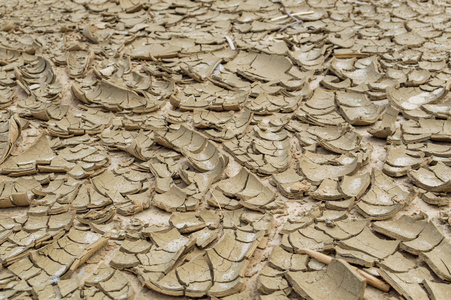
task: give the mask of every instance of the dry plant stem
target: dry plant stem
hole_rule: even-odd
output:
[[[373,276],[353,266],[350,266],[357,272],[363,277],[364,277],[367,283],[372,286],[382,291],[387,292],[390,290],[390,285],[389,285]],[[332,257],[316,251],[303,248],[305,249],[301,249],[297,252],[306,254],[314,258],[323,263],[328,264],[332,261]]]
[[[275,21],[283,19],[287,17],[288,16],[292,17],[293,19],[293,16],[304,15],[314,14],[313,13],[313,11],[308,11],[306,12],[299,12],[291,14],[292,13],[286,12],[287,14],[287,16],[282,16],[276,17],[272,19],[271,20],[271,21]]]

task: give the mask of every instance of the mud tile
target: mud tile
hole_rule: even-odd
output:
[[[349,123],[353,125],[366,125],[375,123],[379,118],[386,106],[381,105],[377,105],[372,102],[363,94],[353,93],[349,93],[337,92],[336,96],[339,109],[345,119]]]
[[[430,280],[425,280],[423,283],[427,291],[429,297],[434,300],[439,299],[446,299],[450,294],[451,293],[449,285],[445,283],[437,283]]]
[[[270,267],[277,269],[281,271],[306,271],[307,269],[308,255],[290,253],[284,250],[279,246],[277,246],[274,248],[268,263]]]
[[[372,176],[372,184],[370,190],[360,199],[362,200],[355,205],[358,212],[368,218],[376,220],[382,220],[387,219],[392,216],[413,200],[418,193],[413,190],[406,192],[400,189],[389,177],[385,175],[379,170],[373,169]]]
[[[405,175],[411,170],[415,170],[427,164],[432,161],[432,157],[425,157],[423,152],[417,151],[409,150],[404,147],[400,146],[390,146],[387,150],[387,155],[385,163],[383,168],[383,172],[390,176],[395,177],[400,177]]]
[[[182,110],[207,109],[218,111],[239,110],[244,107],[248,96],[247,90],[233,92],[209,82],[198,84],[194,84],[182,91],[180,90],[171,97],[170,101],[173,106]]]
[[[418,88],[411,88],[398,88],[400,89],[391,88],[387,89],[387,98],[389,99],[392,106],[400,110],[413,110],[421,107],[422,105],[432,103],[438,102],[445,94],[445,89],[437,89],[430,93],[425,92]]]
[[[300,170],[307,180],[313,184],[320,184],[324,179],[329,178],[336,178],[341,177],[347,175],[351,175],[355,173],[359,167],[359,156],[352,157],[352,156],[341,165],[334,165],[322,164],[315,163],[310,158],[304,157],[299,160],[299,164]]]
[[[128,110],[139,113],[145,113],[157,110],[164,104],[165,99],[159,99],[150,93],[144,92],[144,96],[140,96],[135,92],[121,87],[104,80],[102,80],[93,84],[75,83],[72,87],[72,92],[77,99],[87,104],[93,104],[100,105],[108,110],[117,111]]]
[[[275,292],[281,291],[284,295],[289,293],[291,289],[288,283],[284,277],[283,279],[283,272],[272,268],[270,266],[266,266],[261,272],[258,279],[258,290],[264,294],[271,294]]]
[[[272,190],[262,184],[262,182],[254,175],[244,168],[241,168],[240,172],[234,176],[218,183],[216,189],[222,192],[226,196],[234,197],[238,198],[241,205],[249,209],[263,212],[269,210],[277,208],[278,206],[276,195]]]
[[[198,297],[206,295],[208,291],[212,284],[211,282],[212,280],[209,266],[204,256],[199,256],[199,257],[177,268],[176,272],[178,277],[180,281],[185,287],[185,295],[188,297]]]
[[[332,260],[325,271],[307,272],[289,272],[285,275],[287,279],[293,287],[294,291],[303,297],[317,299],[330,297],[334,299],[338,298],[349,299],[362,299],[366,285],[365,280],[344,262],[341,260]],[[348,274],[345,281],[342,281],[344,274]],[[332,293],[325,291],[324,288],[329,289]],[[319,286],[323,287],[321,289],[317,288]],[[347,287],[343,288],[346,283]]]
[[[426,166],[419,169],[408,172],[408,175],[414,184],[428,191],[435,192],[447,192],[451,190],[448,186],[450,183],[447,176],[448,170],[450,168],[441,162],[440,161],[437,165],[433,166]]]
[[[401,241],[391,240],[386,240],[379,238],[366,227],[360,234],[347,240],[341,241],[339,243],[341,246],[348,249],[360,251],[375,257],[379,259],[382,259],[394,253],[397,249]]]
[[[375,222],[372,225],[373,230],[377,232],[385,235],[389,237],[403,241],[408,241],[417,238],[419,234],[423,231],[427,223],[423,218],[419,217],[415,217],[404,215],[402,217],[396,220],[381,221]]]
[[[67,51],[66,55],[67,59],[68,70],[69,76],[73,78],[78,77],[85,75],[92,60],[94,56],[94,52],[86,51],[80,49],[80,50]]]
[[[277,174],[273,174],[271,178],[273,185],[275,185],[280,193],[284,196],[291,199],[300,199],[303,195],[311,186],[304,178],[297,174],[295,170],[290,168],[285,171],[281,173]]]
[[[169,220],[170,224],[176,228],[182,233],[188,233],[192,232],[197,231],[207,226],[207,224],[199,217],[197,213],[191,212],[183,213],[173,212]]]
[[[404,273],[397,273],[391,272],[387,270],[381,269],[380,272],[381,275],[397,292],[402,295],[407,299],[428,299],[427,293],[425,291],[419,284],[425,279],[432,280],[432,276],[429,271],[429,270],[423,267],[418,267],[408,271]]]
[[[395,132],[396,128],[395,122],[399,112],[394,108],[390,105],[383,114],[381,120],[375,123],[375,124],[372,128],[368,130],[369,133],[374,136],[380,138],[386,138],[391,135]]]

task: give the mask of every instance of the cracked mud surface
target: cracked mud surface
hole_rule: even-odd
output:
[[[0,1],[0,298],[5,299],[374,299],[451,299],[451,93],[450,40],[451,4],[444,1],[353,1],[317,0],[295,1],[170,1],[136,0]]]

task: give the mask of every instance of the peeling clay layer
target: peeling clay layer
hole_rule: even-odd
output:
[[[451,7],[443,1],[400,0],[390,3],[329,0],[150,1],[138,0],[104,1],[70,0],[0,1],[0,239],[0,286],[2,299],[279,299],[451,299],[451,70],[449,66]]]

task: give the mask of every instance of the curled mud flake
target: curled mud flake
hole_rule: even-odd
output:
[[[68,72],[70,77],[75,78],[85,75],[93,58],[94,58],[94,53],[89,51],[79,50],[75,50],[73,51],[68,51],[66,55],[67,57]]]
[[[356,197],[357,200],[361,198],[361,197],[366,191],[371,182],[370,175],[369,173],[365,173],[361,175],[344,176],[339,186],[339,190],[344,194],[349,197]]]
[[[295,111],[304,96],[300,93],[288,95],[273,95],[266,93],[261,93],[255,98],[250,98],[246,105],[246,107],[256,114],[261,115],[265,115],[279,112],[282,113],[287,113]]]
[[[167,191],[163,193],[159,194],[155,194],[152,200],[152,203],[159,208],[165,210],[169,212],[180,211],[191,211],[196,209],[200,202],[196,201],[192,203],[194,199],[186,194],[183,190],[175,186],[173,186]]]
[[[439,299],[446,299],[451,293],[451,287],[446,283],[439,283],[429,280],[425,279],[423,283],[425,288],[426,288],[429,298],[434,300]]]
[[[189,233],[200,230],[201,229],[205,227],[206,227],[206,223],[195,213],[191,212],[183,213],[174,212],[171,216],[169,221],[172,226],[176,228],[182,233]]]
[[[412,170],[408,172],[408,175],[414,184],[428,191],[433,192],[451,192],[451,178],[449,177],[450,167],[441,162],[440,162],[433,166],[425,166],[417,170]]]
[[[184,294],[188,297],[201,297],[206,295],[212,285],[212,279],[210,267],[204,255],[199,255],[198,257],[177,268],[176,271],[178,277],[181,284],[185,286]]]
[[[330,222],[321,222],[316,225],[315,228],[321,230],[326,234],[330,236],[335,240],[345,240],[357,235],[364,230],[367,226],[369,222],[366,220],[355,220],[346,219],[342,220],[339,220],[333,223],[335,225],[330,227]]]
[[[17,176],[30,175],[38,173],[38,165],[43,164],[43,165],[50,164],[52,160],[57,156],[50,147],[47,137],[41,133],[31,146],[23,152],[16,156],[11,156],[1,164],[0,169],[1,174],[8,174],[11,176]]]
[[[151,148],[154,144],[154,131],[138,131],[140,132],[121,130],[111,130],[101,134],[101,140],[108,148],[122,150],[126,152],[140,160],[145,161],[151,158],[154,154]]]
[[[216,112],[200,110],[195,110],[193,116],[194,126],[200,128],[207,128],[204,132],[207,137],[217,141],[225,141],[233,139],[234,137],[241,138],[245,133],[253,117],[253,114],[250,110],[244,109],[239,113],[223,115],[223,112]]]
[[[375,123],[373,127],[367,131],[374,136],[380,138],[386,138],[391,135],[396,131],[396,126],[395,122],[397,117],[399,113],[400,112],[391,106],[389,106],[382,115],[381,120]]]
[[[11,89],[11,88],[0,85],[0,109],[3,109],[11,105],[12,104],[17,93],[17,90]]]
[[[212,286],[209,291],[209,295],[217,297],[224,297],[239,292],[243,289],[244,285],[243,279],[245,270],[248,263],[248,259],[253,253],[257,247],[262,234],[255,234],[252,239],[246,242],[238,241],[232,230],[230,233],[226,233],[220,241],[211,249],[207,251],[207,255],[211,269],[213,270],[213,275],[214,281]]]
[[[336,95],[337,102],[340,111],[347,122],[353,125],[367,125],[375,123],[379,118],[386,106],[381,105],[377,105],[370,101],[364,94],[352,93],[348,93],[338,92]]]
[[[402,217],[396,220],[381,221],[375,222],[372,225],[373,230],[394,239],[397,239],[403,241],[409,241],[415,239],[422,232],[428,222],[422,218],[415,217],[404,215]]]
[[[383,74],[379,70],[380,68],[377,56],[372,56],[367,58],[363,58],[356,60],[355,58],[347,59],[342,59],[332,58],[330,66],[330,70],[343,80],[350,79],[355,86],[362,84],[368,84],[373,83],[377,81],[382,78]]]
[[[417,267],[405,272],[399,273],[390,271],[382,268],[379,271],[383,279],[387,281],[399,294],[410,300],[419,299],[429,299],[425,290],[421,287],[420,283],[424,280],[432,280],[433,276],[427,268],[421,267]]]
[[[13,115],[7,120],[1,122],[0,125],[0,166],[8,157],[17,140],[21,134],[22,127],[20,119],[17,115]]]
[[[296,112],[295,116],[300,120],[310,124],[322,126],[328,125],[337,126],[341,124],[344,124],[345,120],[340,116],[336,110],[335,101],[335,93],[331,92],[327,92],[321,89],[316,89],[313,94],[313,96],[300,106],[300,110]]]
[[[358,212],[367,218],[370,218],[376,220],[383,220],[387,219],[395,214],[405,206],[409,204],[416,196],[417,192],[412,189],[408,192],[404,191],[397,186],[392,179],[385,175],[380,171],[376,169],[373,169],[371,180],[371,189],[360,199],[362,200],[355,205]]]
[[[392,106],[402,111],[407,110],[405,111],[414,110],[420,108],[425,104],[436,103],[446,95],[446,90],[443,88],[439,88],[431,92],[424,91],[419,88],[410,87],[408,88],[387,88],[387,96]]]
[[[243,167],[238,174],[225,180],[220,181],[217,186],[215,191],[221,192],[225,196],[238,199],[241,205],[249,209],[263,212],[275,208],[272,206],[277,206],[276,202],[277,198],[276,194],[272,190],[265,186],[263,184],[256,176],[248,171]]]
[[[265,82],[272,81],[280,82],[286,80],[290,80],[294,77],[287,73],[292,67],[291,61],[287,58],[282,56],[253,53],[249,53],[241,50],[234,59],[225,66],[226,70],[237,73],[252,81],[256,80]]]
[[[164,104],[165,100],[155,96],[145,91],[142,96],[131,90],[120,87],[104,80],[102,80],[88,86],[85,86],[78,83],[74,83],[71,90],[75,97],[86,104],[96,104],[112,111],[119,111],[126,110],[141,113],[151,112],[159,109]]]
[[[361,276],[345,262],[341,260],[337,260],[333,259],[326,270],[309,272],[287,272],[286,277],[296,293],[305,298],[312,299],[363,299],[363,295],[365,290],[366,284],[365,279]]]
[[[206,109],[217,111],[224,111],[233,110],[237,111],[243,108],[248,98],[248,92],[245,90],[231,91],[207,81],[203,83],[194,84],[182,90],[178,90],[170,99],[170,101],[173,106],[182,110]]]
[[[28,64],[24,66],[16,68],[15,71],[16,76],[23,84],[28,85],[43,83],[47,84],[51,84],[55,82],[56,78],[51,62],[41,56],[37,56]]]
[[[269,266],[265,266],[259,275],[258,282],[258,290],[264,294],[269,294],[280,291],[283,295],[288,294],[291,290],[291,288],[287,281],[283,276],[283,271],[277,270]]]
[[[263,300],[268,300],[272,299],[277,300],[287,300],[289,299],[284,292],[280,291],[279,292],[275,292],[271,294],[267,295],[262,295],[259,297]]]
[[[86,295],[86,288],[94,288],[98,289],[98,293],[103,293],[106,297],[116,299],[133,299],[134,295],[134,291],[129,280],[125,277],[121,271],[114,269],[103,263],[102,263],[94,273],[87,278],[85,283],[84,291]],[[94,293],[93,291],[89,291],[88,294]]]
[[[299,162],[299,166],[301,174],[312,184],[318,185],[324,180],[330,178],[338,178],[347,175],[352,175],[360,168],[359,157],[354,155],[354,157],[350,156],[349,159],[343,161],[341,165],[332,165],[327,163],[323,164],[317,163],[310,159],[306,157],[302,158]]]
[[[450,270],[451,264],[451,246],[449,242],[444,238],[441,243],[435,247],[434,247],[432,251],[428,252],[424,252],[420,253],[420,258],[425,261],[427,265],[431,268],[436,275],[443,280],[447,281],[451,280],[451,274]]]
[[[296,253],[300,253],[301,249],[309,249],[321,251],[333,249],[333,238],[325,234],[323,231],[315,229],[313,225],[308,225],[307,227],[299,229],[287,235],[286,242],[282,242],[282,248],[288,251]]]
[[[287,131],[283,129],[279,131],[275,127],[275,131],[264,128],[254,128],[253,133],[248,133],[240,139],[233,139],[225,143],[224,144],[225,150],[233,155],[236,160],[243,165],[262,174],[271,174],[281,172],[287,169],[291,160],[290,141]]]
[[[401,146],[390,146],[387,150],[387,155],[385,163],[383,168],[383,172],[388,175],[394,177],[399,177],[407,175],[408,171],[417,169],[427,164],[432,161],[433,157],[426,157],[423,152],[419,151],[409,150]]]
[[[288,52],[290,58],[298,65],[305,70],[313,70],[316,72],[321,70],[323,64],[327,58],[330,53],[331,52],[327,50],[327,46],[319,47],[315,47],[310,46],[306,47],[302,47],[292,52]]]
[[[326,179],[322,181],[322,182],[315,191],[310,193],[310,196],[315,199],[318,200],[326,201],[331,200],[337,200],[342,198],[346,196],[338,190],[338,180],[330,179]]]
[[[409,144],[421,142],[429,140],[437,141],[442,142],[446,142],[451,141],[451,136],[448,131],[448,129],[451,125],[451,121],[447,120],[433,119],[427,119],[421,118],[417,120],[410,120],[401,124],[402,134],[402,139],[404,143]]]
[[[272,184],[276,186],[279,192],[284,196],[291,199],[300,199],[304,194],[306,192],[310,189],[311,185],[303,177],[296,173],[294,169],[290,168],[285,171],[281,173],[277,174],[273,174],[271,178]]]
[[[202,135],[189,129],[184,126],[180,126],[180,128],[176,130],[170,130],[164,133],[155,136],[155,141],[163,146],[173,149],[182,153],[188,160],[194,170],[183,170],[180,175],[184,181],[188,184],[194,183],[201,192],[205,192],[209,188],[211,184],[219,180],[228,163],[228,159],[215,145]]]
[[[91,193],[98,194],[97,197],[101,199],[101,203],[105,203],[112,202],[120,215],[132,215],[142,211],[150,206],[150,194],[147,190],[146,182],[148,179],[144,176],[140,176],[139,172],[137,172],[136,176],[130,176],[131,174],[116,175],[109,171],[106,171],[92,179],[92,183],[95,188]],[[105,198],[110,200],[105,202]]]
[[[366,254],[376,258],[377,259],[383,259],[392,254],[397,250],[400,243],[400,241],[394,240],[388,240],[382,239],[376,236],[370,229],[366,228],[357,235],[349,239],[345,240],[339,242],[340,247],[347,249],[365,253]]]
[[[428,222],[423,229],[416,238],[408,241],[403,241],[401,244],[401,248],[406,251],[419,256],[422,252],[428,252],[432,250],[436,247],[443,241],[444,237],[441,231],[437,227],[437,226],[430,222]]]

